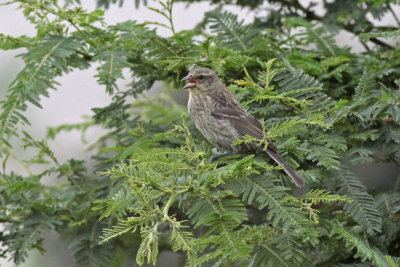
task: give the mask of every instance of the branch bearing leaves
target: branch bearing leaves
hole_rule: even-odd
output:
[[[375,263],[376,266],[388,267],[392,266],[390,264],[383,254],[376,248],[369,246],[368,242],[353,234],[344,228],[340,226],[333,228],[333,233],[337,235],[337,238],[341,239],[345,242],[346,248],[350,249],[356,248],[357,250],[355,257],[361,258],[362,261],[371,260]]]
[[[107,264],[110,260],[112,256],[112,251],[113,243],[104,244],[100,246],[99,244],[100,240],[101,229],[107,227],[110,221],[106,220],[99,222],[95,219],[91,218],[88,218],[88,224],[83,226],[78,229],[79,230],[75,238],[71,240],[68,247],[73,257],[75,263],[80,265],[89,266],[99,266],[103,264]]]
[[[20,226],[18,232],[15,232],[9,235],[7,234],[4,235],[5,240],[11,244],[7,250],[11,255],[15,264],[19,265],[19,264],[23,263],[28,255],[28,251],[35,248],[41,251],[44,251],[43,244],[42,245],[43,237],[43,233],[50,230],[54,228],[54,224],[58,222],[50,218],[43,218],[41,214],[35,213],[37,214],[31,214]]]
[[[244,24],[243,20],[238,22],[237,15],[231,13],[227,11],[222,12],[218,9],[213,11],[207,12],[205,14],[206,21],[210,28],[212,33],[216,34],[215,39],[220,42],[222,45],[232,49],[239,49],[245,51],[247,51],[253,39],[258,35],[257,31],[253,30],[251,25],[242,25]]]
[[[101,66],[97,68],[98,72],[99,73],[94,76],[98,78],[97,83],[106,85],[106,91],[111,95],[119,89],[116,83],[117,79],[123,79],[122,69],[127,68],[134,66],[128,62],[126,56],[126,52],[120,47],[116,46],[116,47],[107,48],[100,52],[95,56],[93,60],[101,62]]]
[[[303,34],[299,34],[300,36],[304,36],[305,39],[307,39],[307,43],[313,43],[317,45],[319,51],[323,53],[326,57],[335,57],[339,54],[343,54],[344,50],[338,47],[334,38],[336,36],[333,34],[328,35],[325,33],[329,32],[326,25],[316,23],[312,23],[300,17],[292,17],[284,19],[291,27],[303,27],[307,30]]]
[[[295,208],[289,204],[289,206],[284,199],[286,195],[284,194],[289,190],[286,188],[275,184],[280,181],[272,179],[265,175],[258,175],[253,177],[238,179],[231,185],[231,189],[238,194],[241,194],[243,201],[247,201],[247,203],[255,206],[260,209],[266,207],[270,208],[267,214],[267,219],[271,221],[273,226],[281,228],[284,233],[293,227],[295,228],[299,226],[299,222],[303,219],[303,215]]]
[[[291,96],[299,100],[311,100],[311,102],[308,106],[308,110],[315,112],[319,111],[323,111],[327,112],[333,103],[334,103],[329,96],[328,96],[321,90],[302,90],[299,92],[295,92],[295,91],[301,89],[318,88],[322,88],[323,84],[313,77],[305,73],[300,69],[296,69],[290,65],[290,63],[286,59],[282,59],[287,67],[279,70],[277,75],[273,80],[278,82],[280,88],[282,88],[284,92],[294,91],[294,92]]]
[[[395,30],[393,31],[388,31],[373,33],[360,33],[359,36],[360,37],[365,41],[369,41],[372,38],[380,37],[385,38],[395,38],[399,36],[400,36],[400,30]]]
[[[339,174],[340,187],[339,192],[340,194],[348,196],[353,201],[350,203],[345,203],[344,210],[350,214],[354,219],[357,222],[370,234],[374,234],[382,232],[382,215],[378,212],[374,198],[370,195],[357,177],[349,170],[343,167]]]
[[[305,147],[309,151],[306,158],[312,161],[312,162],[316,162],[317,166],[321,166],[326,168],[329,169],[339,170],[341,165],[339,160],[340,158],[334,150],[326,146],[319,144],[310,144],[306,143]]]
[[[23,114],[27,107],[27,102],[41,108],[40,101],[40,97],[44,96],[48,97],[48,89],[54,89],[57,84],[55,77],[69,71],[69,59],[79,49],[83,48],[83,44],[71,38],[60,36],[48,36],[39,41],[28,49],[27,53],[23,54],[22,57],[26,64],[25,68],[20,72],[15,80],[11,84],[5,100],[1,101],[0,128],[0,139],[8,145],[7,137],[12,136],[17,136],[18,134],[15,128],[20,122],[27,125],[28,121]]]
[[[353,155],[352,163],[371,160],[399,165],[400,78],[400,51],[383,42],[383,38],[399,36],[397,27],[376,25],[369,17],[396,16],[393,7],[400,1],[360,0],[325,1],[323,15],[315,14],[313,5],[303,6],[301,1],[273,1],[278,10],[271,10],[268,16],[260,15],[262,1],[237,1],[239,5],[255,8],[254,24],[246,25],[234,14],[221,10],[209,11],[203,25],[207,31],[197,28],[174,33],[172,37],[162,37],[149,27],[153,22],[139,24],[131,20],[108,26],[101,11],[87,12],[78,6],[80,1],[67,1],[63,8],[54,1],[21,1],[20,5],[26,17],[37,28],[37,35],[15,37],[0,35],[0,49],[24,48],[25,68],[11,85],[5,99],[1,104],[0,123],[0,147],[3,170],[0,176],[0,223],[7,228],[1,236],[0,256],[7,254],[21,260],[29,249],[39,248],[43,232],[54,229],[68,238],[75,263],[80,266],[121,266],[131,259],[132,251],[138,251],[137,263],[155,263],[160,250],[183,252],[187,255],[187,265],[311,266],[315,265],[356,264],[386,266],[385,259],[394,266],[398,262],[396,246],[399,238],[399,200],[397,192],[388,192],[384,195],[368,192],[354,176],[339,169],[342,155]],[[238,79],[238,84],[229,86],[249,112],[263,119],[281,154],[293,168],[299,168],[311,191],[299,197],[283,185],[285,176],[258,158],[237,156],[223,159],[213,164],[204,164],[204,158],[210,154],[210,146],[200,136],[192,122],[173,128],[184,108],[165,98],[165,94],[136,103],[137,109],[132,111],[131,98],[150,88],[156,80],[165,82],[171,90],[181,88],[179,81],[192,65],[213,68],[227,85]],[[92,144],[96,165],[91,173],[85,169],[85,162],[73,159],[56,167],[48,165],[42,173],[20,177],[8,169],[7,159],[15,157],[8,142],[20,132],[19,126],[30,123],[23,114],[29,103],[40,107],[40,97],[48,95],[48,89],[57,87],[56,77],[70,70],[87,68],[92,62],[101,63],[96,78],[114,96],[110,105],[95,109],[94,123],[110,130]],[[338,29],[345,30],[357,36],[364,31],[369,42],[364,44],[365,52],[355,53],[332,42]],[[25,146],[39,148],[39,153],[21,164],[44,162],[44,155],[58,161],[45,142],[38,142],[30,138],[21,138]],[[353,199],[351,203],[335,203],[340,197],[326,193],[326,178],[337,176],[340,181],[339,192]],[[68,175],[75,184],[61,182],[54,187],[40,183],[42,176],[58,174]],[[132,88],[119,93],[116,82],[129,69]],[[376,149],[388,152],[381,158],[375,158]],[[75,124],[64,129],[86,129]],[[287,58],[296,68],[283,59],[284,65],[277,57]],[[31,222],[32,214],[39,214],[35,222]],[[380,49],[368,45],[375,43]]]
[[[247,258],[251,247],[243,241],[242,237],[239,234],[234,228],[239,226],[242,222],[247,220],[247,218],[243,204],[237,199],[221,199],[223,200],[198,199],[189,209],[187,214],[196,228],[202,226],[209,226],[207,233],[197,241],[200,245],[213,247],[218,244],[217,250],[213,253],[208,253],[200,257],[195,263],[199,264],[202,262],[208,261],[213,258],[217,259],[222,256],[227,257],[230,261],[234,261],[240,258]]]
[[[217,200],[213,201],[205,199],[206,200],[199,199],[194,203],[188,211],[188,215],[195,227],[198,227],[202,225],[213,226],[209,231],[209,233],[225,231],[231,231],[235,227],[241,223],[242,221],[247,220],[246,214],[244,213],[245,209],[243,205],[239,200],[233,199],[229,199]]]

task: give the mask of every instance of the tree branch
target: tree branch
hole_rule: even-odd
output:
[[[387,6],[395,20],[400,27],[400,21],[393,9],[391,5],[389,4],[391,3],[387,3]]]
[[[324,20],[324,17],[322,17],[316,14],[308,8],[305,7],[300,4],[298,0],[292,0],[294,1],[286,0],[277,0],[274,2],[280,3],[285,6],[289,7],[293,7],[302,11],[305,15],[305,19],[309,21],[311,20],[322,21]],[[357,36],[359,35],[357,34],[363,33],[361,31],[357,31],[354,29],[354,25],[346,25],[342,23],[336,23],[345,30]],[[382,47],[390,49],[394,49],[394,47],[374,37],[369,40],[370,41]],[[311,4],[310,7],[312,6]]]

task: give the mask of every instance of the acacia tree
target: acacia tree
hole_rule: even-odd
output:
[[[392,8],[400,4],[398,0],[347,0],[323,1],[324,15],[316,15],[313,1],[306,7],[297,0],[269,0],[274,7],[265,17],[255,15],[254,23],[246,25],[233,14],[223,10],[224,1],[212,0],[218,8],[205,14],[204,19],[195,29],[175,32],[172,16],[173,1],[162,2],[163,10],[153,10],[166,18],[167,24],[157,24],[173,30],[169,38],[159,36],[148,24],[131,21],[110,25],[104,23],[102,10],[90,12],[78,7],[79,1],[66,1],[62,6],[55,0],[16,0],[27,20],[36,26],[36,36],[0,36],[0,48],[4,50],[24,48],[22,57],[26,65],[11,84],[1,105],[0,124],[0,150],[3,168],[0,178],[0,221],[4,231],[0,234],[1,254],[19,264],[24,261],[29,250],[42,249],[43,234],[50,229],[57,230],[68,245],[76,265],[105,266],[121,266],[133,257],[139,265],[156,262],[160,250],[175,251],[188,266],[332,266],[398,266],[400,237],[400,196],[397,185],[390,191],[377,193],[367,189],[350,169],[356,164],[384,162],[400,166],[400,50],[387,39],[400,36],[399,19]],[[193,64],[214,69],[251,114],[262,120],[266,130],[265,139],[275,139],[281,154],[306,180],[307,188],[299,193],[281,170],[263,157],[255,155],[232,156],[207,165],[206,160],[215,152],[195,128],[184,107],[175,103],[170,93],[182,87],[179,81]],[[40,108],[40,99],[58,84],[54,79],[74,69],[85,69],[99,61],[96,80],[113,98],[110,105],[93,109],[94,114],[89,122],[51,127],[43,140],[35,140],[20,127],[29,123],[24,114],[28,102]],[[61,132],[76,129],[83,131],[99,124],[107,131],[92,147],[97,168],[88,171],[86,162],[74,159],[59,163],[46,141]],[[6,169],[7,159],[13,155],[12,138],[22,140],[25,148],[38,151],[28,162],[45,164],[45,171],[24,176]],[[354,53],[348,48],[335,42],[335,37],[341,29],[358,37],[366,52]],[[129,98],[150,89],[155,81],[163,81],[166,89],[161,94],[130,102]],[[377,26],[369,18],[379,19],[387,13],[393,16],[398,26]],[[68,182],[51,186],[42,184],[41,178],[48,175],[66,177]],[[237,0],[235,4],[257,10],[265,1],[245,1]],[[130,81],[130,88],[121,92],[115,83],[120,77]],[[105,7],[117,1],[99,0],[99,6]],[[122,75],[124,68],[132,74],[129,78]],[[378,156],[377,151],[384,151],[384,156]]]

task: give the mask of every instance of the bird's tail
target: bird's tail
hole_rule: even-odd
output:
[[[277,163],[283,167],[283,169],[285,172],[299,188],[304,186],[304,181],[301,176],[294,171],[282,158],[277,152],[269,148],[265,151],[276,163]]]

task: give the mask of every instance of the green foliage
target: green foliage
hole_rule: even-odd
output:
[[[212,11],[205,14],[206,23],[214,34],[216,35],[216,40],[226,47],[233,49],[238,49],[242,50],[247,51],[253,39],[257,37],[257,32],[249,25],[242,25],[244,24],[243,20],[238,22],[237,16],[227,11],[221,12],[219,9]]]
[[[372,260],[376,266],[390,266],[390,264],[385,258],[381,251],[375,248],[371,248],[371,246],[364,240],[354,235],[342,228],[333,228],[333,232],[339,236],[339,238],[344,239],[346,248],[352,250],[356,248],[357,252],[355,255],[355,257],[361,258],[362,261],[368,260]]]
[[[370,19],[390,15],[399,22],[393,9],[400,1],[362,0],[324,1],[322,5],[326,12],[321,16],[313,12],[314,0],[306,7],[296,0],[267,2],[274,4],[266,17],[257,12],[263,1],[234,1],[237,5],[249,7],[255,23],[246,24],[236,15],[220,7],[233,1],[212,0],[219,8],[205,14],[204,20],[195,29],[178,32],[174,28],[173,1],[161,1],[162,9],[150,8],[168,23],[127,21],[108,26],[101,10],[89,12],[79,7],[80,1],[36,1],[16,0],[26,19],[35,26],[36,34],[32,37],[0,35],[0,49],[20,49],[25,66],[8,88],[0,108],[0,157],[2,161],[0,176],[0,255],[20,264],[25,261],[29,251],[35,249],[44,252],[43,239],[46,231],[57,231],[68,244],[75,266],[122,266],[135,261],[138,265],[158,263],[160,252],[168,251],[181,258],[189,266],[399,266],[400,197],[398,180],[391,190],[380,192],[365,186],[352,170],[361,164],[385,163],[400,166],[400,50],[389,39],[399,35],[398,26],[377,26]],[[272,165],[263,155],[235,155],[207,165],[206,160],[215,152],[199,133],[186,113],[186,107],[178,105],[173,97],[182,85],[179,81],[194,64],[214,69],[249,112],[264,123],[264,139],[258,141],[248,135],[236,143],[273,140],[282,156],[305,179],[307,187],[297,191],[279,166]],[[40,99],[58,86],[57,79],[69,71],[87,68],[93,64],[97,66],[95,80],[113,99],[108,106],[93,109],[93,116],[84,122],[50,127],[45,138],[37,141],[29,133],[29,122],[24,113],[30,104],[41,108]],[[85,142],[85,133],[93,126],[101,126],[106,130],[99,139],[89,143],[96,164],[93,168],[84,160],[70,159],[61,163],[47,141],[66,131],[79,130]],[[366,51],[356,53],[335,41],[339,30],[347,31],[360,41]],[[165,91],[155,95],[139,95],[152,87],[155,81],[163,81]],[[28,154],[19,158],[12,146],[18,139]],[[152,27],[165,27],[171,30],[171,37],[160,37]],[[11,170],[9,160],[16,160],[27,172]],[[98,5],[105,8],[124,1],[98,0]],[[116,85],[119,79],[128,80],[129,87],[123,90]],[[47,176],[58,179],[54,186],[41,182]],[[135,1],[136,5],[146,5],[148,1]]]
[[[100,51],[93,59],[94,60],[103,62],[102,64],[98,69],[98,83],[106,85],[106,91],[111,95],[118,90],[116,83],[116,79],[124,78],[122,74],[122,69],[127,68],[132,65],[126,60],[124,50],[112,47],[107,49],[106,47],[104,51]]]
[[[344,50],[337,46],[335,40],[334,41],[335,34],[331,33],[332,34],[324,34],[327,28],[317,23],[312,23],[300,17],[296,17],[292,18],[288,18],[286,21],[289,27],[297,28],[301,29],[304,28],[306,32],[298,34],[299,38],[299,41],[309,44],[315,44],[320,54],[324,56],[331,57],[335,57],[339,54],[343,54],[346,52],[340,50]]]
[[[372,38],[379,37],[387,38],[391,38],[398,37],[400,34],[400,30],[396,30],[394,31],[390,31],[375,33],[360,33],[359,36],[363,39],[367,41]]]
[[[352,203],[345,203],[344,209],[369,233],[377,232],[381,232],[382,228],[382,216],[377,210],[376,205],[372,196],[368,194],[366,189],[355,175],[351,171],[344,169],[339,173],[340,181],[340,188],[339,192],[346,195],[352,199]]]
[[[28,52],[22,56],[26,65],[24,69],[20,72],[15,80],[10,86],[5,100],[1,101],[2,111],[0,115],[1,124],[0,125],[0,140],[9,146],[6,136],[18,135],[15,128],[19,123],[30,124],[23,114],[27,107],[28,102],[40,108],[40,96],[48,96],[48,89],[55,89],[57,82],[53,79],[57,76],[68,71],[69,66],[68,62],[75,52],[84,45],[70,38],[62,36],[57,36],[49,35],[28,48]]]

